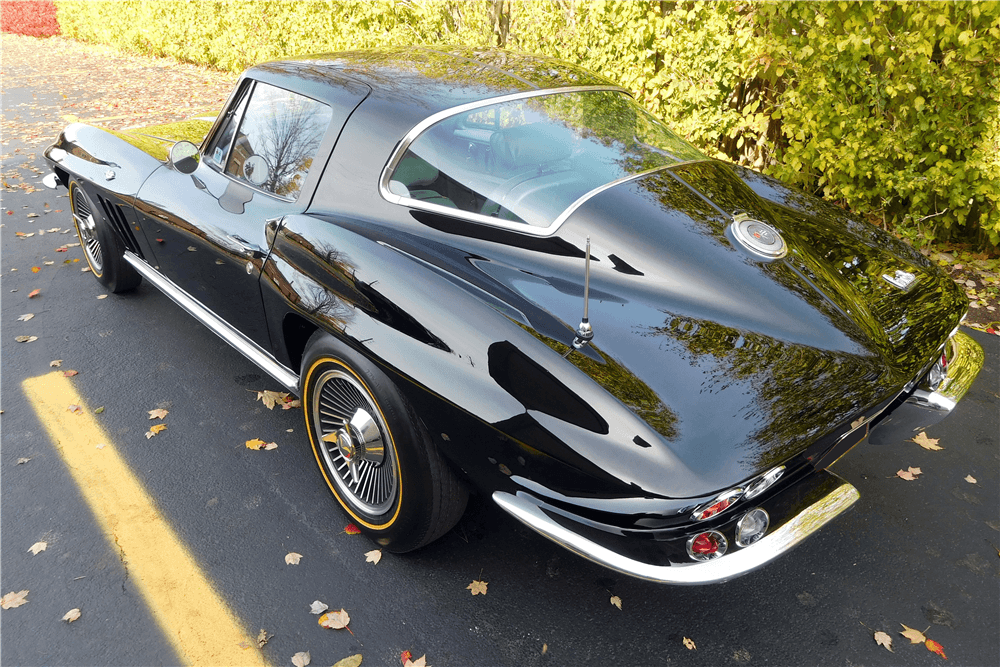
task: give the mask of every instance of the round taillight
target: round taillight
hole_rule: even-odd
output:
[[[738,522],[736,530],[736,544],[741,547],[746,547],[756,542],[763,537],[767,530],[769,525],[769,517],[766,511],[760,508],[756,508],[746,513]]]
[[[698,561],[705,561],[720,557],[725,554],[728,546],[727,540],[722,534],[717,531],[707,531],[691,537],[687,543],[687,552],[692,559]]]

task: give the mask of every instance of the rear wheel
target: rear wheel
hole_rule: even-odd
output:
[[[70,183],[69,192],[71,209],[76,230],[88,264],[95,278],[111,292],[118,293],[132,290],[141,283],[141,275],[124,260],[124,247],[117,235],[110,227],[101,212],[94,204],[78,180],[74,179]]]
[[[303,360],[303,404],[311,445],[322,476],[337,501],[362,531],[391,552],[405,552],[421,547],[446,533],[461,517],[467,501],[467,492],[434,447],[409,405],[384,373],[366,359],[323,332],[310,338]]]

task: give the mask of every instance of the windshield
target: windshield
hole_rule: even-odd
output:
[[[547,228],[581,196],[617,180],[684,161],[706,159],[702,154],[674,134],[620,90],[592,90],[551,94],[484,106],[447,117],[423,131],[410,145],[389,176],[388,191],[405,199],[476,214],[502,221]]]

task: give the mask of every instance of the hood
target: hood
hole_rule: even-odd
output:
[[[820,444],[834,441],[870,409],[893,398],[922,371],[964,313],[965,298],[953,283],[919,256],[886,235],[847,227],[834,216],[812,215],[781,207],[758,196],[725,164],[706,161],[665,170],[604,190],[575,211],[558,233],[569,244],[582,248],[589,235],[592,247],[589,319],[595,334],[591,349],[568,358],[649,424],[687,470],[673,477],[689,497],[726,488]],[[531,264],[488,260],[475,262],[477,268],[574,329],[583,312],[583,260],[529,252]],[[786,257],[768,262],[742,248],[729,229],[734,216],[742,213],[769,224],[781,234],[789,248]],[[895,276],[897,270],[917,278],[905,291],[881,276]],[[664,483],[652,483],[645,488],[665,489]]]
[[[123,140],[145,152],[161,162],[167,162],[170,147],[178,141],[185,140],[199,146],[211,128],[215,117],[199,117],[178,122],[130,129],[126,131],[118,131],[107,129],[105,131]]]

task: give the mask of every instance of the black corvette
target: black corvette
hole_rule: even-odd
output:
[[[858,491],[827,469],[857,443],[895,444],[947,415],[981,369],[983,352],[958,328],[968,303],[955,284],[910,247],[834,207],[750,170],[706,158],[603,78],[561,61],[495,50],[413,48],[325,55],[260,64],[244,73],[220,116],[120,133],[72,124],[45,153],[53,171],[47,182],[69,188],[74,220],[94,276],[113,293],[147,280],[300,397],[319,472],[342,508],[373,539],[393,552],[416,549],[447,532],[462,515],[470,488],[484,494],[532,529],[586,558],[631,575],[665,583],[696,584],[730,580],[779,556],[853,504]]]

